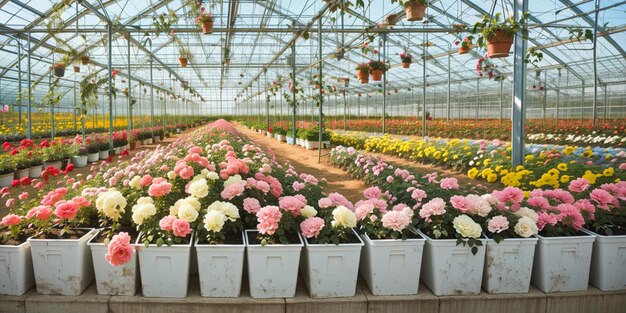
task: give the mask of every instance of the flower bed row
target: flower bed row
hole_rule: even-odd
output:
[[[372,159],[368,161],[352,150],[334,150],[333,157],[338,162],[362,162],[350,170],[357,176],[361,171],[385,178],[374,187],[364,191],[365,199],[354,204],[338,193],[324,194],[317,178],[279,165],[259,147],[250,143],[223,120],[192,136],[151,152],[142,151],[130,161],[116,165],[104,163],[84,180],[67,182],[73,188],[46,186],[37,197],[24,197],[22,205],[2,219],[2,250],[30,248],[36,286],[39,293],[73,295],[80,294],[95,276],[99,294],[135,294],[140,271],[144,296],[184,297],[187,291],[192,248],[197,252],[201,291],[204,296],[239,296],[243,268],[243,253],[247,254],[251,296],[257,298],[294,296],[299,266],[312,297],[354,296],[358,268],[375,294],[416,294],[421,271],[427,284],[436,295],[479,292],[482,283],[490,292],[512,292],[509,288],[489,287],[490,282],[482,282],[485,255],[490,250],[485,234],[498,243],[514,238],[528,238],[538,232],[575,234],[581,225],[572,209],[584,205],[587,218],[595,206],[606,208],[606,214],[597,210],[595,221],[614,220],[615,204],[624,199],[601,189],[575,195],[582,197],[575,202],[559,193],[535,195],[551,205],[539,213],[521,205],[544,205],[542,200],[523,200],[523,192],[513,187],[486,195],[483,187],[459,186],[455,179],[438,180],[436,176],[417,177],[406,171]],[[510,267],[494,267],[488,264],[485,270],[497,281],[509,282]],[[461,260],[454,268],[461,273],[454,279],[440,268],[444,261]],[[530,266],[525,262],[526,274],[514,292],[528,292]],[[575,285],[539,287],[546,291],[568,290],[581,287],[577,279]],[[404,268],[380,260],[395,260],[398,251],[402,251]],[[13,288],[23,293],[32,285],[32,279]],[[30,264],[28,253],[9,264]],[[512,263],[497,254],[490,256],[504,264]],[[327,272],[330,260],[343,260]],[[443,287],[436,277],[451,277]],[[11,273],[11,287],[20,279]],[[464,253],[469,263],[453,256]],[[41,262],[46,258],[56,258],[57,262]],[[606,233],[609,225],[598,223]],[[305,245],[302,261],[299,253]],[[529,252],[517,257],[529,258]],[[586,236],[588,244],[594,236]],[[65,277],[76,277],[68,282]],[[419,270],[423,258],[423,271]]]
[[[525,130],[528,142],[549,144],[594,145],[612,147],[620,147],[626,145],[626,134],[624,119],[615,119],[599,122],[594,127],[590,120],[576,120],[532,119],[527,121]],[[426,135],[431,137],[481,139],[492,140],[496,139],[510,141],[511,125],[510,121],[488,120],[452,120],[436,119],[427,122]],[[386,131],[391,134],[421,136],[422,132],[421,120],[416,120],[412,118],[387,118],[386,123]],[[347,120],[347,129],[371,133],[379,133],[382,128],[382,122],[380,118]],[[331,129],[344,129],[344,120],[330,120],[327,125]]]
[[[407,140],[385,136],[372,136],[368,137],[350,134],[333,133],[331,140],[334,145],[343,145],[357,147],[367,151],[392,155],[423,163],[432,164],[467,174],[469,178],[501,183],[506,186],[517,187],[527,191],[537,188],[555,188],[564,187],[581,178],[594,187],[626,180],[626,151],[622,148],[613,148],[536,145],[526,145],[526,154],[525,165],[511,169],[511,145],[495,140],[491,142],[483,140],[425,140],[414,138]]]

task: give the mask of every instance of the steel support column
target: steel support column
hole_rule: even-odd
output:
[[[112,92],[112,43],[113,27],[110,22],[108,25],[108,52],[107,50],[108,58],[108,97],[109,119],[109,139],[110,147],[113,148],[113,122],[112,107],[113,105]]]
[[[524,97],[526,82],[526,63],[524,62],[527,43],[523,36],[522,32],[519,30],[515,37],[514,44],[513,90],[512,109],[512,166],[515,167],[524,163],[524,154],[525,156],[524,146],[525,108]],[[528,11],[528,0],[514,0],[514,20],[518,20],[522,17],[523,13]]]
[[[594,127],[596,125],[597,113],[597,100],[598,88],[597,65],[597,35],[599,12],[599,8],[600,0],[595,0],[595,5],[593,35],[593,80],[594,78],[593,87],[593,106],[592,104],[593,110],[592,115],[593,123]]]

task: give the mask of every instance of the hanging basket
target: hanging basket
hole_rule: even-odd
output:
[[[372,70],[371,72],[371,76],[373,81],[380,81],[382,80],[383,72],[382,70]]]
[[[426,6],[418,4],[415,0],[405,6],[405,11],[407,19],[407,21],[419,21],[423,19],[425,15]]]
[[[461,54],[465,54],[470,53],[468,52],[472,49],[468,46],[466,47],[460,46],[458,50],[458,53]]]
[[[188,63],[188,58],[184,57],[179,57],[181,58],[178,58],[180,64],[183,68],[187,67]]]
[[[88,64],[90,61],[90,57],[88,56],[82,56],[81,55],[80,60],[83,66],[84,65],[88,65]]]
[[[411,62],[402,62],[402,68],[406,68],[404,69],[410,68]]]
[[[357,79],[358,79],[360,83],[364,84],[369,82],[369,72],[367,71],[361,70],[357,70],[356,73]]]
[[[80,66],[76,65],[73,65],[73,70],[75,73],[79,73],[80,71]]]
[[[386,20],[388,25],[390,26],[394,26],[396,23],[396,22],[398,15],[396,14],[390,14],[386,16]]]
[[[211,34],[213,31],[214,22],[210,22],[206,21],[208,22],[203,22],[201,26],[203,34]]]
[[[508,57],[513,41],[513,35],[507,35],[503,30],[496,30],[494,36],[487,37],[487,44],[488,54],[489,58],[497,58]]]
[[[55,63],[53,68],[54,70],[54,75],[57,77],[64,77],[66,67],[65,63],[59,62],[61,63]]]

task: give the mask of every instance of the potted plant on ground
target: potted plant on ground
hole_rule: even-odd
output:
[[[400,56],[403,68],[410,68],[410,64],[412,63],[412,57],[409,51],[405,51],[401,53],[400,52]]]
[[[353,229],[357,224],[356,216],[353,211],[342,205],[333,206],[331,198],[323,198],[319,200],[319,208],[316,212],[312,207],[306,207],[307,202],[305,197],[301,195],[291,197],[283,197],[278,205],[288,208],[303,211],[303,215],[309,216],[300,225],[305,244],[302,263],[302,271],[304,280],[311,297],[316,298],[341,297],[350,297],[355,295],[356,283],[361,250],[363,243]],[[340,260],[340,263],[332,267],[327,266],[333,260]]]
[[[87,160],[90,164],[99,160],[99,155],[100,149],[99,144],[97,141],[93,140],[89,140],[86,142],[88,142],[86,146],[87,152]],[[88,139],[92,139],[89,136]]]
[[[211,34],[213,29],[214,21],[214,19],[212,15],[205,7],[201,7],[200,12],[195,21],[201,27],[203,34]]]
[[[5,155],[0,155],[0,187],[5,187],[10,186],[14,179],[14,175],[16,168],[15,161],[12,155],[3,154]]]
[[[496,13],[492,18],[486,15],[483,16],[482,20],[476,23],[473,28],[472,33],[479,36],[476,40],[479,47],[487,48],[489,58],[497,58],[508,57],[511,46],[515,35],[526,23],[527,13],[522,17],[519,22],[514,20],[513,16],[501,20],[502,16],[501,13]]]
[[[111,148],[110,144],[108,140],[102,140],[99,144],[98,142],[99,152],[99,158],[100,160],[104,160],[108,158],[109,156],[109,149]]]
[[[58,169],[62,169],[62,162],[64,159],[65,153],[65,149],[64,145],[56,141],[43,148],[42,149],[42,153],[44,164],[44,168],[47,168],[51,166]]]
[[[30,244],[27,240],[30,230],[26,219],[22,216],[14,214],[8,214],[1,219],[0,224],[0,258],[4,261],[0,263],[0,270],[3,274],[3,280],[0,286],[0,294],[15,296],[20,296],[26,293],[34,283],[33,265],[31,257],[31,249]]]
[[[24,177],[29,177],[29,173],[31,165],[31,158],[32,152],[28,149],[20,149],[17,153],[13,155],[15,165],[16,169],[15,174],[15,179],[19,180]]]
[[[78,168],[84,167],[87,165],[88,161],[88,152],[87,148],[81,145],[77,146],[77,147],[75,155],[72,156],[72,163]]]
[[[387,63],[381,61],[377,61],[371,60],[369,63],[369,68],[371,75],[373,81],[378,81],[382,80],[383,73],[388,70],[389,66]]]
[[[360,271],[373,295],[402,295],[417,294],[419,282],[424,243],[425,239],[417,234],[413,221],[417,219],[412,209],[406,205],[400,204],[392,210],[382,210],[375,204],[388,202],[386,198],[378,187],[371,187],[363,191],[368,200],[360,201],[354,206],[358,222],[358,231],[364,243]]]
[[[418,21],[423,19],[425,15],[425,11],[427,7],[427,0],[391,0],[392,4],[397,2],[399,5],[404,7],[407,19],[407,21]]]
[[[365,84],[369,82],[369,71],[370,67],[368,63],[361,63],[357,65],[356,70],[356,76],[360,83]]]

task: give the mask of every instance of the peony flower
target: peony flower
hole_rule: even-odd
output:
[[[373,186],[375,187],[370,187],[364,190],[363,194],[367,199],[378,198],[383,194],[378,186]]]
[[[488,221],[488,231],[492,233],[500,233],[505,230],[509,229],[509,223],[508,219],[504,216],[500,215],[496,216],[495,216]]]
[[[13,214],[9,214],[5,216],[4,216],[1,221],[0,224],[7,227],[17,225],[19,224],[22,218],[23,217]]]
[[[375,208],[373,204],[366,202],[356,207],[355,212],[356,217],[359,221],[363,220],[369,215],[373,213]]]
[[[273,235],[278,228],[278,223],[282,217],[282,213],[281,213],[279,208],[275,206],[267,206],[260,209],[256,214],[259,223],[258,223],[257,227],[258,231],[262,234]]]
[[[530,217],[524,216],[518,220],[518,221],[514,228],[515,233],[520,236],[524,238],[528,238],[529,237],[537,234],[538,232],[538,228],[535,222]]]
[[[437,216],[445,214],[446,210],[445,209],[445,203],[443,199],[439,198],[434,198],[427,203],[423,205],[419,212],[420,217],[421,217],[427,221],[428,221],[432,220],[429,218],[433,215],[437,215]]]
[[[113,236],[107,247],[107,253],[104,258],[113,266],[118,266],[123,265],[130,261],[134,252],[134,247],[130,243],[130,237],[127,232],[122,232],[118,234]]]
[[[318,217],[311,217],[306,219],[300,224],[300,228],[303,235],[307,238],[317,238],[324,227],[324,223],[325,224],[323,219]]]
[[[441,188],[444,189],[450,190],[459,188],[458,180],[455,178],[446,178],[441,180],[440,185]]]
[[[381,220],[383,227],[394,230],[399,232],[403,230],[410,225],[411,221],[410,217],[405,214],[404,211],[399,211],[393,210],[384,214]]]
[[[258,200],[254,198],[247,198],[243,200],[243,206],[245,211],[252,214],[256,214],[260,209],[261,208],[260,204]]]
[[[172,230],[174,235],[178,237],[185,237],[191,233],[190,225],[188,221],[183,219],[177,219],[173,222],[172,226]]]
[[[457,233],[464,237],[469,238],[478,238],[481,236],[482,230],[481,226],[477,223],[472,220],[469,216],[464,214],[454,218],[453,225]]]
[[[589,183],[586,179],[582,178],[579,178],[574,180],[569,183],[568,190],[572,192],[582,192],[588,189],[590,185]]]
[[[212,210],[207,212],[205,216],[203,221],[205,229],[208,231],[216,232],[220,232],[222,229],[224,224],[227,219],[227,217],[221,212],[216,210]]]
[[[332,211],[333,220],[330,224],[334,227],[341,227],[352,228],[356,227],[356,223],[357,221],[355,213],[346,207],[341,205],[337,207]]]
[[[327,208],[333,205],[332,200],[328,198],[321,198],[318,202],[318,206],[321,208]]]

